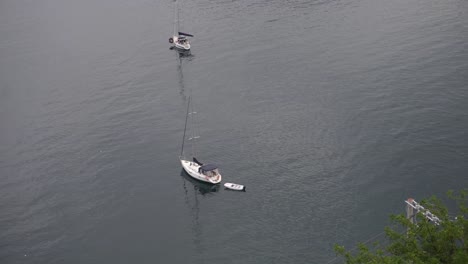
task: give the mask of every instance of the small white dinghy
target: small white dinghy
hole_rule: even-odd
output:
[[[225,187],[232,190],[243,191],[245,191],[246,187],[243,185],[232,183],[225,183],[224,186]]]

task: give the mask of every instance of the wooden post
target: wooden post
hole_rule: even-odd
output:
[[[416,218],[414,213],[414,209],[410,204],[415,200],[412,198],[408,198],[407,201],[408,202],[406,206],[406,211],[407,219],[409,219],[412,224],[416,224]]]
[[[414,209],[412,205],[414,201],[414,199],[412,198],[408,198],[406,202],[406,209],[407,219],[409,219],[411,223],[412,224],[416,224],[416,216],[414,212]],[[408,226],[407,231],[407,236],[409,233],[410,228]]]
[[[440,225],[441,220],[435,215],[418,203],[412,198],[408,198],[405,202],[407,205],[406,204],[406,209],[407,219],[413,224],[417,224],[417,220],[416,215],[419,212],[429,221],[436,225]],[[409,232],[409,227],[408,230]]]

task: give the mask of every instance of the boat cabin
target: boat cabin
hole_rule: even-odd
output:
[[[216,165],[212,164],[207,164],[199,167],[198,171],[199,173],[209,177],[215,177],[219,175],[218,167]]]
[[[177,42],[181,44],[184,44],[188,41],[186,37],[180,36],[177,38]]]

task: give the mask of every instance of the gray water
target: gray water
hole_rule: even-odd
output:
[[[169,47],[168,39],[173,31],[173,2],[144,0],[124,1],[1,0],[0,8],[0,263],[326,263],[335,257],[332,247],[336,242],[350,248],[382,231],[391,213],[404,213],[403,200],[410,196],[419,199],[468,186],[468,2],[464,0],[322,0],[184,1],[180,3],[181,30],[194,34],[191,56],[181,57]],[[182,172],[178,159],[182,137],[187,99],[191,93],[197,112],[197,122],[201,137],[197,146],[199,159],[220,165],[224,181],[246,184],[245,194],[195,182]]]

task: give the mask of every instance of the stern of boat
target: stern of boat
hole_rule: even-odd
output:
[[[220,175],[219,172],[216,176],[212,176],[208,178],[209,182],[213,184],[217,184],[221,183],[222,179],[221,173]]]

